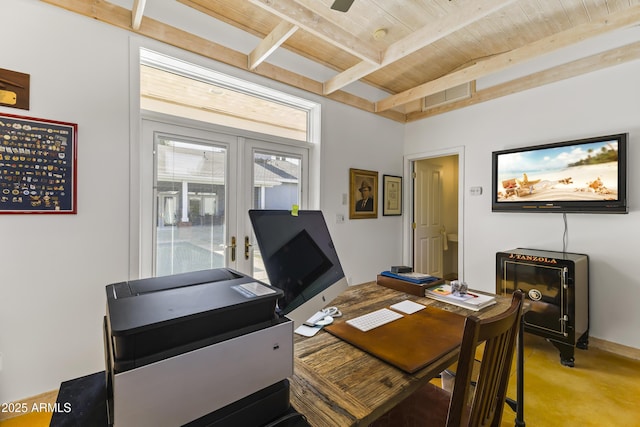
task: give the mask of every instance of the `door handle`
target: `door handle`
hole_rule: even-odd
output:
[[[448,251],[448,247],[447,234],[446,229],[444,225],[442,225],[440,231],[442,235],[443,239],[443,249],[444,251]]]
[[[245,248],[244,252],[245,260],[248,260],[250,256],[250,247],[252,246],[249,241],[249,237],[247,236],[246,235],[244,240]]]
[[[236,258],[236,246],[237,248],[236,242],[236,238],[237,237],[233,236],[231,238],[231,246],[230,244],[231,252],[231,262],[235,262]]]

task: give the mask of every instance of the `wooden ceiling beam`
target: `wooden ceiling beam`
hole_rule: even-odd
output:
[[[623,11],[611,14],[599,20],[577,26],[573,28],[544,38],[535,42],[513,50],[475,63],[469,66],[413,88],[381,100],[376,103],[376,111],[379,112],[388,110],[426,96],[434,94],[447,89],[506,69],[529,60],[602,34],[614,30],[626,27],[640,22],[640,4]]]
[[[283,20],[272,30],[270,34],[265,37],[249,55],[248,60],[248,69],[253,70],[278,48],[283,43],[296,32],[299,27],[285,20]]]
[[[144,13],[144,11],[146,4],[146,0],[135,0],[132,11],[132,23],[131,25],[133,30],[139,30]]]
[[[136,33],[167,44],[232,66],[247,71],[248,59],[247,55],[211,41],[147,17]],[[114,26],[131,32],[131,11],[106,1],[92,2],[85,0],[40,0],[44,2]],[[268,63],[264,62],[253,70],[254,74],[321,96],[322,92],[322,83],[307,77]],[[399,122],[405,122],[405,114],[392,110],[379,113],[374,112],[375,105],[372,101],[341,91],[332,94],[326,97],[341,103]]]
[[[493,13],[514,2],[515,0],[478,0],[471,2],[438,20],[435,24],[424,27],[412,33],[408,36],[390,45],[383,54],[381,64],[359,63],[326,81],[323,86],[324,94],[328,94],[364,77],[387,65],[397,61],[451,34],[456,31],[477,21]]]
[[[423,97],[501,70],[536,57],[607,32],[637,24],[640,20],[640,5],[612,14],[593,22],[554,35],[506,53],[500,54],[449,74],[440,78],[375,103],[360,97],[341,91],[325,95],[323,83],[274,65],[263,62],[252,71],[256,74],[322,96],[400,122],[412,121],[432,115],[446,107],[446,111],[523,90],[528,88],[526,82],[531,79],[536,81],[551,80],[553,72],[561,72],[570,77],[591,71],[586,62],[575,62],[549,70],[549,74],[539,73],[477,92],[471,99],[422,112],[416,112],[406,115],[396,110],[396,106],[418,102]],[[41,0],[41,1],[115,26],[233,66],[248,71],[248,55],[147,17],[141,21],[140,30],[132,30],[132,14],[144,8],[136,5],[132,11],[105,1],[70,0]],[[638,46],[626,47],[629,57],[636,58]],[[608,61],[625,61],[627,57],[618,56]],[[591,60],[598,61],[600,57]],[[363,67],[369,64],[363,62]]]
[[[268,0],[247,0],[253,4],[260,7],[269,12],[294,24],[302,29],[311,33],[329,43],[369,63],[380,64],[382,56],[381,52],[371,43],[366,43],[356,37],[303,5],[293,0],[280,0],[276,1]]]
[[[436,107],[423,111],[412,112],[407,114],[407,122],[411,122],[491,100],[582,75],[631,61],[640,59],[640,42],[636,42],[627,45],[583,58],[528,75],[475,92],[471,98]]]

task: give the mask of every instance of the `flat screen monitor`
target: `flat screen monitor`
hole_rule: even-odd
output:
[[[284,292],[284,296],[278,300],[278,312],[292,320],[296,328],[318,311],[326,306],[338,295],[346,289],[348,285],[322,212],[313,210],[299,211],[294,215],[289,210],[250,210],[249,215],[268,277],[270,285],[280,289]]]

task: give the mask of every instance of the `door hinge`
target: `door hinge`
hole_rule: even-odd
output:
[[[417,225],[414,221],[412,224],[412,228],[414,231],[417,227]]]

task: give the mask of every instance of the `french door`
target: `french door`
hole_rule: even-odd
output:
[[[145,119],[142,124],[141,183],[141,205],[140,260],[142,276],[160,276],[213,268],[229,267],[262,280],[266,279],[258,248],[254,241],[248,214],[248,209],[291,209],[294,204],[304,208],[307,204],[305,187],[307,180],[308,148],[277,141],[272,141],[209,129],[204,125],[185,126]]]
[[[245,139],[243,144],[245,149],[245,159],[243,165],[245,169],[245,181],[250,183],[251,199],[244,204],[252,209],[278,209],[291,210],[296,206],[302,209],[308,207],[308,149],[300,147],[278,144],[252,139]],[[250,243],[251,247],[244,247],[243,251],[244,261],[248,263],[249,270],[254,278],[268,283],[268,279],[257,243],[253,244],[254,240],[252,227],[249,222],[248,214],[244,213],[244,225],[243,244]]]

